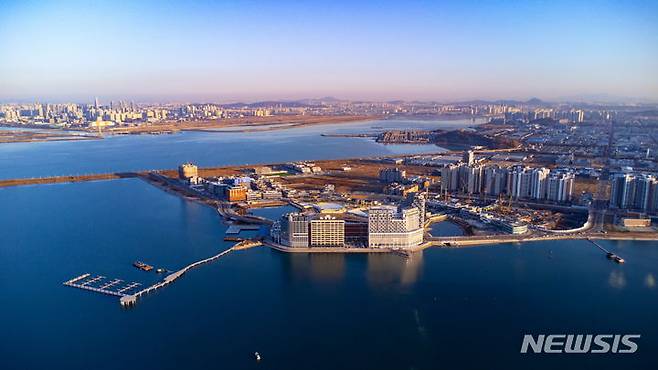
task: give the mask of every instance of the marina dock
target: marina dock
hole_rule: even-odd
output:
[[[250,224],[233,224],[228,227],[228,228],[225,233],[225,234],[230,235],[228,234],[234,235],[238,234],[243,231],[255,230],[259,230],[261,226],[257,224],[256,225]]]
[[[107,295],[122,297],[128,295],[130,291],[135,289],[141,285],[141,283],[135,282],[124,284],[124,281],[120,279],[116,279],[108,280],[105,276],[99,275],[93,277],[88,273],[84,274],[64,282],[63,285],[76,288],[95,292]]]
[[[134,282],[127,283],[120,279],[109,279],[101,275],[92,276],[89,272],[73,278],[64,282],[63,285],[108,295],[120,297],[120,304],[123,306],[131,306],[136,304],[137,299],[169,284],[181,277],[190,270],[199,266],[213,261],[218,259],[234,250],[244,250],[262,245],[261,240],[252,240],[246,239],[236,244],[230,248],[210,257],[194,262],[164,277],[164,279],[148,287],[138,290],[142,283]]]

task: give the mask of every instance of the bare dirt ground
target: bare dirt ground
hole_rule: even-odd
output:
[[[345,123],[375,119],[381,118],[378,116],[320,116],[298,115],[286,115],[285,116],[251,117],[197,121],[171,122],[166,122],[150,124],[145,124],[132,127],[120,127],[105,129],[104,131],[108,133],[119,134],[143,134],[165,132],[188,131],[208,131],[220,129],[234,128],[231,132],[266,131],[321,124],[330,124]]]

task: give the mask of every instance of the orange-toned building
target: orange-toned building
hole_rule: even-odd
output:
[[[234,186],[236,187],[230,187],[226,189],[226,198],[229,202],[233,202],[246,201],[247,197],[247,189],[244,187],[238,186]]]

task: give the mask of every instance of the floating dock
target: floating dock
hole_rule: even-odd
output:
[[[230,234],[234,234],[232,235],[238,234],[243,231],[252,230],[259,230],[261,226],[259,225],[248,224],[240,225],[233,224],[229,226],[230,227],[226,230],[225,234],[229,235]]]
[[[69,280],[63,283],[63,285],[71,287],[95,292],[107,295],[122,297],[130,294],[132,290],[136,289],[143,284],[136,282],[125,283],[122,279],[109,279],[101,275],[97,275],[93,277],[90,273],[86,273]]]
[[[126,283],[120,279],[107,279],[105,276],[97,275],[93,277],[88,273],[73,278],[63,283],[64,285],[77,288],[120,297],[120,304],[125,307],[134,305],[140,297],[165,286],[173,282],[184,275],[188,271],[203,264],[208,263],[220,258],[234,250],[241,250],[256,247],[262,245],[261,240],[251,240],[247,239],[240,242],[228,249],[222,251],[217,254],[190,264],[164,277],[164,279],[150,286],[139,289],[142,284],[136,282]]]

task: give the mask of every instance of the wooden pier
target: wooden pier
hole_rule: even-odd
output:
[[[612,253],[610,252],[602,246],[593,240],[589,238],[587,240],[605,253],[607,254]]]
[[[613,260],[618,263],[625,263],[625,260],[619,256],[609,251],[599,244],[593,240],[587,237],[587,241],[591,242],[593,244],[598,248],[604,252],[608,258]]]
[[[125,295],[120,298],[120,304],[123,306],[131,306],[136,304],[138,298],[165,286],[173,282],[184,275],[188,271],[203,264],[216,260],[227,254],[240,244],[239,242],[237,245],[205,259],[195,262],[183,268],[168,275],[161,281],[130,295]]]
[[[130,293],[142,284],[137,282],[126,283],[120,279],[114,279],[107,281],[105,276],[99,275],[93,277],[88,273],[73,278],[63,283],[66,286],[87,290],[108,295],[120,297],[120,304],[125,307],[134,305],[140,297],[165,286],[173,282],[184,275],[187,271],[220,258],[234,250],[242,250],[255,247],[262,245],[262,241],[246,239],[236,244],[232,247],[210,257],[192,263],[166,276],[159,282],[135,292]]]

